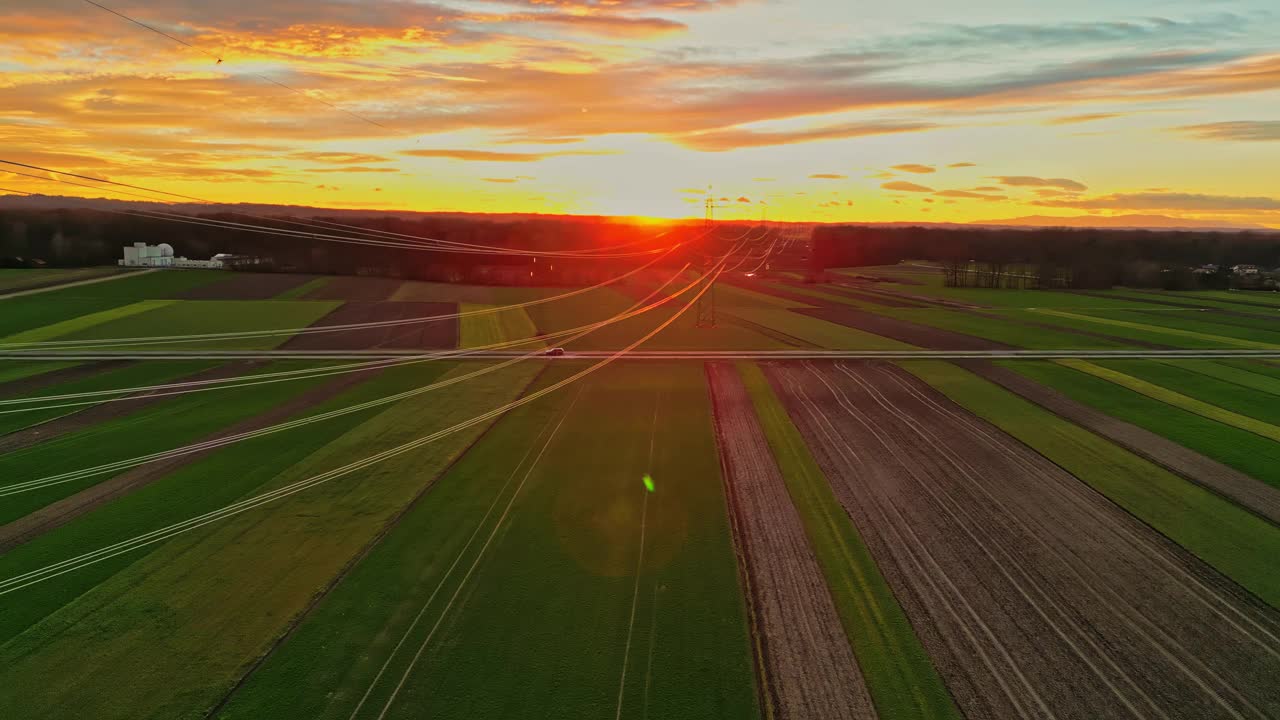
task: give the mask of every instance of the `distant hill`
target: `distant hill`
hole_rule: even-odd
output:
[[[1228,223],[1216,221],[1177,218],[1161,215],[1132,214],[1116,216],[1057,216],[1037,215],[995,220],[976,221],[968,224],[992,226],[1101,228],[1118,229],[1186,229],[1209,230],[1272,230],[1265,225],[1243,223]]]

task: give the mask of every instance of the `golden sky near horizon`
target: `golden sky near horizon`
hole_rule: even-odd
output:
[[[0,158],[216,200],[360,208],[700,217],[709,185],[725,218],[767,217],[780,220],[965,222],[1035,215],[1159,215],[1213,222],[1280,227],[1280,14],[1270,0],[1025,2],[1021,0],[866,2],[859,0],[282,0],[105,0],[101,3],[178,39],[167,39],[81,0],[6,0],[0,7]],[[100,197],[124,196],[0,172],[0,187],[40,193]]]

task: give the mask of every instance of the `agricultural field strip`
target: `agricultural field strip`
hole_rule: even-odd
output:
[[[44,293],[52,291],[60,291],[68,288],[95,284],[117,280],[129,276],[146,275],[157,270],[143,270],[138,271],[114,273],[101,277],[92,277],[64,282],[60,282],[51,285],[25,289],[21,288],[10,291],[0,292],[0,300]]]
[[[1086,361],[1067,359],[1055,361],[1060,364],[1105,380],[1178,408],[1189,411],[1215,421],[1250,432],[1273,441],[1280,442],[1280,427],[1188,396],[1154,383]]]
[[[1189,313],[1180,308],[1169,308],[1148,306],[1139,308],[1123,308],[1112,310],[1083,310],[1079,312],[1094,317],[1106,317],[1112,319],[1127,319],[1142,324],[1147,324],[1160,329],[1168,328],[1200,333],[1211,336],[1220,336],[1276,344],[1280,339],[1280,314],[1273,317],[1254,315],[1240,312],[1212,309],[1196,309]]]
[[[907,389],[924,400],[928,400],[928,397],[917,391],[909,386],[899,378],[895,378],[902,388],[903,387]],[[975,420],[971,421],[962,413],[949,413],[952,419],[964,421],[964,423],[977,424]],[[1274,648],[1267,648],[1268,651],[1272,652],[1272,656],[1276,654]],[[1029,470],[1031,470],[1029,463],[1024,461],[1024,466]],[[942,409],[942,406],[931,401],[931,404],[938,407],[938,409]],[[849,373],[846,368],[841,372]],[[894,376],[889,373],[883,373],[892,377]],[[1273,636],[1271,639],[1275,639]]]
[[[114,462],[66,473],[57,474],[28,481],[0,486],[0,497],[19,493],[116,471],[159,460],[165,460],[287,430],[375,407],[397,402],[496,371],[536,355],[540,352],[536,350],[494,365],[486,366],[466,374],[360,404],[249,431],[148,455]],[[694,281],[682,289],[646,307],[640,307],[643,299],[622,315],[631,316],[645,312],[688,292],[701,281]],[[618,321],[622,316],[616,317],[597,323],[578,333],[573,339],[584,336],[597,328]],[[682,310],[658,327],[665,327],[679,317]],[[652,291],[649,297],[661,293],[666,284]],[[308,378],[323,376],[322,374],[311,374]],[[616,355],[604,357],[611,362]],[[709,287],[708,283],[698,297]]]
[[[1208,683],[1218,684],[1254,713],[1262,715],[1249,699],[1243,697],[1240,690],[1231,686],[1215,671],[1205,666],[1200,657],[1205,651],[1193,652],[1180,644],[1177,638],[1186,633],[1164,633],[1154,620],[1143,615],[1136,604],[1127,610],[1118,591],[1144,592],[1153,586],[1150,581],[1136,584],[1116,583],[1113,576],[1100,571],[1099,562],[1105,563],[1109,545],[1101,544],[1094,552],[1102,557],[1090,561],[1080,553],[1087,538],[1081,538],[1079,530],[1085,525],[1081,523],[1062,522],[1058,527],[1040,522],[1041,528],[1054,530],[1070,541],[1062,543],[1048,541],[1028,524],[1032,518],[1022,519],[1014,509],[1018,503],[1023,503],[1024,513],[1029,509],[1053,519],[1068,506],[1057,507],[1055,512],[1048,511],[1044,503],[1012,495],[1004,502],[993,491],[1004,487],[998,483],[988,488],[982,483],[992,483],[990,476],[980,471],[961,455],[955,454],[940,437],[921,423],[924,418],[913,418],[911,412],[884,396],[868,378],[859,377],[863,373],[853,373],[846,367],[838,366],[840,372],[851,378],[891,417],[898,417],[927,444],[944,450],[943,456],[953,468],[969,481],[971,486],[983,490],[984,495],[998,508],[999,517],[1007,519],[1024,531],[1027,538],[1032,539],[1044,550],[1061,559],[1080,582],[1072,584],[1065,589],[1086,588],[1099,600],[1106,602],[1091,583],[1081,575],[1081,571],[1095,575],[1104,591],[1121,604],[1112,608],[1126,615],[1114,629],[1118,632],[1128,632],[1136,629],[1145,640],[1155,645],[1168,658],[1173,659],[1169,652],[1181,652],[1185,661],[1200,667],[1209,680],[1202,680],[1179,661],[1174,663],[1196,686],[1210,695],[1213,702],[1225,706],[1224,699],[1208,687]],[[1011,444],[1003,446],[1006,457],[1022,467],[1023,471],[1030,473],[1041,473],[1043,478],[1058,477],[1058,482],[1040,483],[1035,487],[1054,490],[1069,500],[1077,507],[1096,514],[1098,510],[1111,517],[1112,521],[1098,525],[1125,534],[1122,547],[1149,549],[1154,557],[1164,563],[1161,568],[1184,565],[1175,561],[1177,551],[1170,557],[1165,557],[1157,551],[1154,542],[1158,537],[1140,535],[1138,529],[1128,527],[1133,521],[1110,504],[1093,495],[1075,480],[1058,469],[1048,465],[1039,456],[1027,453],[1025,449]],[[1227,602],[1223,594],[1209,592],[1206,586],[1183,566],[1181,570],[1184,577],[1176,587],[1182,590],[1191,590],[1195,600],[1209,607],[1226,620],[1228,625],[1256,643],[1259,649],[1271,655],[1274,661],[1280,659],[1275,633],[1275,616],[1272,611],[1251,619],[1246,613],[1250,606],[1246,602],[1242,608]],[[923,404],[919,412],[928,413],[930,409],[944,419],[940,427],[963,428],[972,431],[979,440],[991,441],[993,437],[982,430],[980,422],[964,413],[950,411],[904,381],[897,372],[881,369],[880,374],[886,379],[897,382],[913,401]],[[1118,670],[1110,656],[1083,631],[1082,627],[1064,616],[1068,624],[1077,628],[1086,642],[1094,647],[1095,651],[1102,654],[1104,660]],[[1063,607],[1080,610],[1094,607],[1088,603],[1067,603],[1059,606],[1042,588],[1037,591],[1061,612]],[[1031,575],[1013,558],[1019,551],[1004,550],[1003,554],[1012,562],[1012,567],[1030,581]],[[1119,675],[1138,692],[1141,699],[1150,704],[1153,696],[1145,694],[1123,671]],[[1245,620],[1245,623],[1237,623],[1227,618],[1223,611],[1232,611]],[[1146,631],[1146,627],[1163,638],[1169,647],[1155,642]],[[1175,673],[1166,672],[1146,679],[1150,682],[1163,681]],[[1098,677],[1115,692],[1119,692],[1104,673],[1098,673]],[[1220,643],[1222,634],[1218,633],[1201,639],[1206,642]],[[1100,616],[1085,626],[1096,630],[1102,628]],[[996,562],[997,569],[1008,579],[1012,581],[1004,564]],[[1262,635],[1254,635],[1242,626],[1250,622]],[[918,482],[927,493],[934,493],[928,483],[918,477]],[[1109,647],[1132,647],[1131,643],[1103,643]],[[1130,662],[1138,673],[1145,667],[1142,663]],[[936,488],[944,495],[950,495],[944,484]],[[1170,615],[1178,608],[1170,606],[1162,609]],[[974,527],[988,527],[991,533],[997,526],[979,524]],[[883,422],[866,425],[869,429],[882,426]],[[953,497],[952,503],[956,508],[964,505]],[[966,532],[974,541],[979,540],[967,527]],[[844,393],[829,385],[838,397]],[[1226,585],[1220,588],[1231,593],[1231,585]],[[1222,606],[1219,610],[1211,607],[1215,601]],[[1265,628],[1259,621],[1266,621],[1272,628]],[[1064,548],[1079,546],[1072,552],[1067,552]],[[1026,567],[1039,568],[1038,563],[1031,563]],[[963,441],[954,440],[960,447],[965,447]],[[1173,598],[1173,593],[1164,597],[1167,602]],[[850,413],[853,406],[842,403]],[[1196,588],[1204,590],[1203,594],[1194,593]],[[1009,547],[1020,548],[1024,546],[1016,543]],[[1199,566],[1196,570],[1207,571],[1207,567]],[[1206,578],[1215,579],[1210,571]],[[1135,567],[1147,567],[1149,562]],[[1267,702],[1275,702],[1276,698],[1270,698]],[[1206,619],[1198,618],[1201,625]],[[1234,670],[1230,676],[1238,677]],[[811,372],[818,373],[811,365]],[[1232,657],[1232,664],[1239,658]],[[1232,648],[1237,654],[1240,648]],[[971,511],[962,511],[966,516]],[[1158,692],[1154,697],[1163,696]],[[1254,606],[1255,612],[1261,608]],[[1135,598],[1141,604],[1141,598]]]
[[[555,391],[610,364],[654,336],[695,304],[711,285],[708,284],[679,312],[625,348],[564,380],[453,426],[321,474],[252,497],[211,512],[29,572],[0,581],[0,596],[129,551],[152,544],[291,495],[425,445],[464,429],[480,424]],[[694,287],[695,282],[679,293]]]
[[[1085,314],[1046,309],[1035,309],[1034,312],[1051,316],[1143,331],[1155,331],[1164,334],[1186,337],[1239,347],[1267,349],[1280,347],[1276,344],[1212,334],[1158,325],[1138,323],[1110,318],[1101,318]]]
[[[91,327],[175,304],[178,300],[141,300],[110,309],[99,311],[8,336],[0,340],[0,348],[10,347],[41,346],[48,344],[58,345],[57,341],[49,341],[49,339],[81,331]]]
[[[733,364],[719,363],[706,365],[727,492],[735,518],[736,542],[745,558],[750,590],[748,601],[753,605],[770,695],[778,718],[876,718],[875,708],[820,567],[811,547],[799,513],[792,502],[746,389]]]
[[[141,393],[154,397],[256,385],[300,379],[307,379],[348,372],[356,372],[444,359],[459,359],[496,357],[487,353],[500,348],[508,348],[592,331],[623,319],[637,316],[665,302],[665,300],[646,307],[635,304],[618,316],[586,325],[546,334],[538,338],[525,338],[498,342],[488,346],[430,352],[410,351],[387,358],[345,365],[301,369],[219,379],[126,388],[31,398],[0,400],[0,407],[38,402],[69,400],[84,397]],[[0,414],[130,400],[132,397],[107,400],[91,400],[8,410],[0,409]],[[502,358],[526,359],[538,355],[540,350],[534,349],[495,356]],[[203,358],[229,358],[240,357],[236,352],[230,355],[201,352],[191,356]],[[303,358],[324,358],[324,353],[302,353]],[[647,297],[651,297],[662,290],[664,284]]]
[[[1280,396],[1280,378],[1268,375],[1260,371],[1262,367],[1245,368],[1217,362],[1193,361],[1172,362],[1164,360],[1160,362],[1213,378],[1242,387],[1272,395]]]
[[[967,410],[965,416],[976,415],[1001,433],[1017,440],[1010,447],[1029,448],[1075,477],[1154,530],[1195,555],[1269,605],[1280,610],[1280,578],[1273,573],[1274,557],[1280,556],[1280,531],[1276,526],[1196,484],[1190,483],[1102,438],[961,369],[947,363],[913,363],[906,369]],[[1110,385],[1104,381],[1054,365],[1043,365],[1097,384]],[[1117,394],[1108,387],[1104,391],[1109,398]],[[1156,404],[1142,395],[1132,396]],[[1250,433],[1246,436],[1270,444]]]
[[[835,479],[836,492],[862,533],[872,544],[877,563],[895,588],[895,595],[905,604],[918,633],[929,629],[920,604],[931,613],[942,607],[969,643],[969,653],[955,648],[955,642],[946,630],[939,628],[922,637],[963,711],[970,714],[971,697],[995,692],[983,689],[962,675],[973,672],[973,662],[958,662],[942,653],[966,658],[975,652],[986,671],[986,678],[994,682],[1008,702],[1008,709],[1024,720],[1034,718],[1023,708],[1023,701],[1038,705],[1041,717],[1055,717],[1021,672],[1019,665],[950,578],[924,542],[913,531],[911,525],[891,503],[887,505],[873,494],[858,492],[856,503],[849,498],[850,489],[841,481],[840,468],[826,456],[826,476]],[[801,406],[791,411],[809,431],[809,444],[821,453],[834,452],[844,464],[860,464],[860,455],[788,370],[779,368],[776,372],[777,382],[784,393]],[[976,638],[975,630],[980,630],[1025,693],[1025,699],[1011,687],[1005,672],[997,668],[986,646]],[[903,556],[897,560],[886,548],[877,553],[874,547],[894,548]],[[891,522],[886,507],[894,511],[898,524]],[[967,685],[972,687],[965,694],[958,691]],[[867,519],[872,512],[879,523]],[[940,586],[939,581],[946,585],[950,595]],[[877,536],[877,529],[886,536]]]
[[[46,441],[79,428],[85,428],[126,415],[161,400],[160,396],[144,393],[129,397],[129,402],[109,405],[98,404],[91,408],[67,408],[60,404],[29,408],[14,412],[0,411],[0,455],[28,445]],[[191,361],[168,362],[162,361],[147,363],[128,363],[111,367],[99,367],[98,372],[47,390],[93,388],[135,382],[142,380],[155,381],[178,377],[189,378],[208,378],[240,373],[245,360],[226,363]],[[249,365],[260,365],[258,361],[248,361]],[[38,400],[43,394],[37,393],[33,396]]]
[[[429,322],[488,314],[549,303],[584,294],[619,282],[649,267],[665,257],[664,253],[648,263],[599,284],[548,297],[540,298],[504,306],[485,307],[468,311],[422,317],[318,327],[311,326],[271,330],[118,338],[108,338],[62,341],[41,341],[41,339],[66,334],[83,326],[74,323],[100,324],[105,319],[89,322],[89,318],[67,321],[71,330],[55,330],[56,326],[0,339],[0,350],[23,347],[48,349],[63,347],[126,347],[264,337],[293,336],[320,333],[326,333]],[[178,301],[142,301],[153,305],[132,311],[131,314]],[[121,312],[117,309],[106,313]]]
[[[1100,436],[1153,463],[1189,481],[1205,487],[1280,526],[1280,491],[1256,479],[1182,445],[1171,439],[1076,401],[1040,381],[1027,377],[1013,369],[980,361],[970,361],[962,364],[965,369],[1008,390],[1056,415]]]
[[[59,498],[21,517],[0,525],[0,554],[43,534],[61,526],[107,502],[138,490],[206,457],[215,450],[216,446],[206,451],[179,456],[137,467]],[[321,405],[367,379],[355,376],[346,376],[313,385],[270,405],[260,412],[245,415],[230,424],[220,426],[204,436],[210,439],[224,437],[288,418],[303,410]]]
[[[431,628],[406,667],[377,716],[378,720],[382,720],[393,705],[418,662],[470,579],[504,524],[522,490],[576,405],[582,391],[581,384],[574,396],[554,426],[546,424],[527,449],[471,534],[399,640],[393,648],[348,718],[355,720],[388,668],[412,633],[481,530],[507,488],[545,434],[546,438],[531,461],[473,560]]]
[[[807,444],[758,365],[745,363],[738,365],[792,499],[803,520],[811,544],[824,573],[879,716],[899,720],[917,718],[935,720],[961,717],[951,696],[858,531],[836,497],[829,481],[814,459]]]
[[[1280,403],[1273,391],[1280,391],[1280,383],[1258,375],[1254,375],[1208,361],[1105,360],[1094,363],[1205,403],[1273,425],[1280,425]],[[1233,372],[1246,377],[1240,378],[1230,377],[1226,379],[1216,376],[1222,374],[1230,376]],[[1199,369],[1185,367],[1189,363],[1202,365]],[[1244,385],[1236,380],[1249,382],[1253,385]],[[1255,385],[1270,386],[1268,390]]]
[[[489,347],[496,343],[507,341],[522,340],[533,342],[540,342],[536,326],[522,307],[503,312],[463,317],[459,327],[459,339],[458,346],[462,348],[474,348]],[[465,312],[472,309],[491,308],[506,310],[502,306],[472,303],[460,303],[461,310]]]
[[[641,581],[643,574],[646,526],[650,491],[647,487],[642,499],[641,518],[639,524],[639,540],[634,582],[621,669],[615,716],[615,720],[621,720],[628,667]],[[646,460],[646,467],[652,467],[658,420],[662,397],[660,393],[655,399],[654,410],[650,427],[648,454]],[[644,479],[646,483],[651,482],[647,474]],[[653,652],[650,648],[650,658]]]
[[[119,268],[110,266],[51,269],[28,269],[24,268],[0,269],[0,300],[4,292],[60,286],[74,281],[122,272]]]

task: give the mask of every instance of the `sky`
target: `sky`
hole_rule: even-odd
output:
[[[709,191],[719,218],[839,222],[969,222],[1027,216],[1147,215],[1280,228],[1280,7],[1271,0],[1075,0],[1065,3],[987,0],[432,0],[101,0],[101,4],[171,36],[149,31],[84,0],[5,0],[0,5],[0,158],[223,202],[258,202],[353,208],[701,217]],[[0,172],[0,187],[49,194],[122,197],[106,192]]]

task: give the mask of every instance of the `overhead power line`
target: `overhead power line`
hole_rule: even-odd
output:
[[[379,122],[312,95],[305,91],[288,85],[263,74],[255,72],[249,72],[245,74],[255,77],[340,112],[358,120],[391,132],[397,131]],[[161,30],[155,27],[92,0],[83,0],[88,4],[110,13],[137,26],[201,53],[215,60],[217,65],[224,64],[224,59],[218,55]]]

